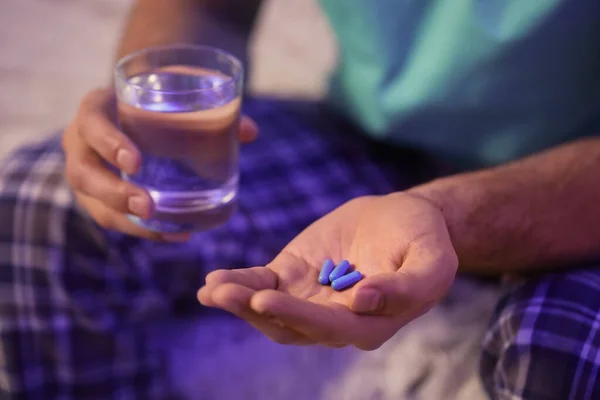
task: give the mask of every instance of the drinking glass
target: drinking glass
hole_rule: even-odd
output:
[[[225,223],[235,210],[238,188],[238,167],[239,147],[238,128],[243,89],[243,67],[240,61],[227,52],[207,46],[178,45],[151,48],[136,52],[121,59],[115,67],[115,83],[118,107],[118,119],[120,128],[138,147],[142,154],[142,166],[133,176],[122,172],[122,177],[147,190],[153,201],[153,212],[151,218],[143,220],[134,216],[129,217],[137,224],[153,231],[172,233],[187,232],[210,229]]]

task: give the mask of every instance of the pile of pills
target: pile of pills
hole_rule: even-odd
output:
[[[359,271],[355,271],[348,273],[350,269],[350,263],[346,260],[341,261],[336,267],[334,263],[331,259],[327,259],[323,264],[317,281],[322,285],[329,285],[331,282],[331,286],[335,291],[340,291],[348,287],[353,285],[362,279],[362,275]]]

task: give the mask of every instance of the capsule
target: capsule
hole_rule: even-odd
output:
[[[318,282],[322,285],[328,285],[330,281],[329,280],[329,276],[333,270],[335,266],[335,265],[331,259],[327,259],[323,264],[320,272],[318,278]]]
[[[332,282],[337,279],[345,275],[349,269],[350,267],[350,263],[346,260],[342,260],[329,275],[329,279],[331,283]]]
[[[340,291],[348,287],[353,285],[361,280],[363,276],[359,271],[354,271],[337,279],[332,282],[331,286],[335,291]]]

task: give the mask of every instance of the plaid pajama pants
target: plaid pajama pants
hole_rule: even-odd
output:
[[[57,138],[16,151],[0,169],[0,399],[174,399],[160,354],[152,348],[147,337],[148,322],[163,315],[181,312],[202,312],[194,297],[206,273],[217,268],[237,268],[265,264],[295,235],[313,221],[352,197],[401,190],[438,174],[440,168],[415,152],[385,147],[367,139],[318,105],[266,100],[248,100],[244,110],[261,125],[261,139],[242,150],[239,211],[225,226],[198,234],[187,244],[155,243],[102,230],[76,205],[63,177],[64,158]],[[600,398],[600,389],[594,385],[600,361],[598,328],[600,321],[592,307],[600,301],[600,273],[589,271],[563,275],[552,275],[511,292],[500,305],[485,340],[481,375],[492,398],[573,399]]]

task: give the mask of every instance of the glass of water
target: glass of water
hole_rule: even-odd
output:
[[[243,67],[240,61],[228,53],[211,47],[179,45],[146,49],[126,56],[117,63],[115,70],[115,82],[118,104],[118,116],[120,128],[142,151],[142,166],[134,176],[122,173],[122,177],[147,190],[154,203],[152,218],[145,220],[130,216],[133,221],[150,230],[172,233],[187,232],[210,229],[226,222],[235,210],[238,187],[238,160],[239,148],[238,127],[243,87]]]

